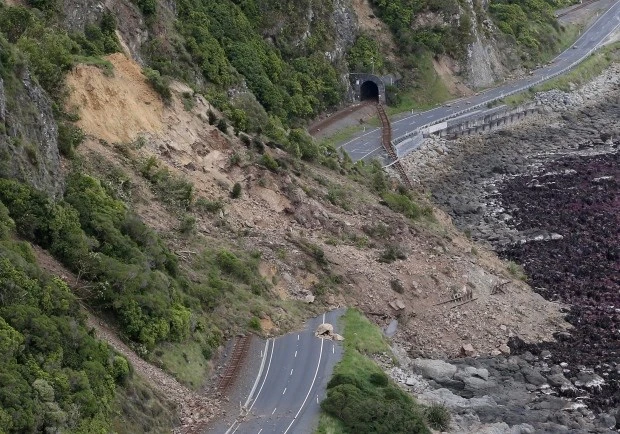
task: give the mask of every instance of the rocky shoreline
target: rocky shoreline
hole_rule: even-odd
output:
[[[618,432],[620,425],[620,168],[620,65],[616,64],[586,86],[572,92],[550,91],[535,96],[546,106],[546,112],[522,123],[486,136],[469,137],[451,141],[435,138],[427,140],[420,151],[408,157],[404,163],[410,175],[451,216],[458,227],[495,250],[502,256],[523,265],[529,284],[546,299],[570,306],[565,312],[574,329],[557,334],[554,342],[526,344],[516,335],[509,340],[510,355],[441,361],[409,358],[400,352],[400,368],[391,368],[392,377],[405,385],[423,401],[444,403],[454,414],[454,433],[603,433]]]

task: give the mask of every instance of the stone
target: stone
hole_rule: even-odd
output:
[[[568,386],[566,385],[571,385],[570,381],[562,374],[560,373],[556,373],[547,376],[547,380],[551,386],[557,387]]]
[[[397,311],[402,310],[405,308],[405,305],[402,300],[398,299],[397,300],[390,302],[389,305],[391,308]]]
[[[467,343],[468,344],[463,344],[461,348],[461,354],[468,357],[471,357],[475,355],[475,350],[471,344]]]
[[[419,359],[415,359],[412,363],[413,369],[425,377],[432,379],[439,382],[452,379],[457,371],[457,367],[441,360]]]
[[[304,299],[305,302],[308,303],[313,303],[315,300],[315,296],[311,294],[308,294]]]
[[[510,349],[507,344],[503,344],[499,346],[498,349],[501,353],[501,354],[506,355],[510,355]]]
[[[527,382],[536,386],[540,386],[546,383],[545,377],[539,372],[533,368],[529,367],[522,367],[521,371],[524,377]]]

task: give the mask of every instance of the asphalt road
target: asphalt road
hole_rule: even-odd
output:
[[[262,355],[261,367],[245,404],[247,415],[236,419],[228,428],[225,434],[313,434],[317,424],[320,408],[319,403],[325,397],[326,387],[336,363],[342,358],[342,346],[335,341],[320,339],[313,335],[319,324],[326,322],[331,323],[338,333],[338,320],[345,310],[339,309],[325,314],[309,321],[303,331],[267,340]]]
[[[536,70],[525,78],[509,82],[495,88],[490,89],[473,96],[456,100],[434,109],[405,116],[400,115],[391,119],[393,143],[397,143],[401,137],[410,134],[423,127],[476,110],[484,112],[488,103],[528,88],[551,78],[582,59],[599,46],[604,43],[606,39],[620,27],[620,1],[616,1],[610,8],[595,21],[572,46],[555,58],[549,65]],[[345,149],[354,161],[362,159],[367,160],[375,158],[386,159],[387,157],[381,146],[381,128],[371,128],[339,146]]]

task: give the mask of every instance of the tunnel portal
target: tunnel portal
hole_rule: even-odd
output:
[[[366,100],[379,101],[379,89],[376,83],[372,81],[365,81],[360,88],[360,97],[361,101],[368,101]]]

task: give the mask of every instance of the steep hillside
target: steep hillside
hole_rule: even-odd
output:
[[[100,22],[108,11],[116,18],[121,45],[134,59],[166,76],[182,79],[194,89],[206,94],[211,102],[226,113],[238,129],[256,131],[265,125],[266,114],[273,116],[270,127],[275,128],[280,124],[298,126],[345,101],[348,85],[347,72],[391,73],[403,77],[397,88],[391,88],[391,102],[398,103],[404,96],[407,103],[402,107],[425,105],[488,86],[514,72],[534,65],[565,44],[573,36],[556,22],[552,9],[574,2],[570,0],[538,0],[522,5],[518,2],[503,0],[394,1],[366,0],[283,1],[265,0],[220,0],[205,2],[186,0],[175,2],[113,0],[103,9],[90,0],[50,0],[45,6],[58,12],[58,18],[69,31],[83,31]],[[237,94],[245,96],[231,101],[226,95]],[[434,94],[424,91],[430,87]]]
[[[453,92],[468,91],[452,73],[466,63],[468,48],[476,43],[465,17],[475,4],[417,2],[395,11],[386,2],[230,0],[169,2],[112,0],[105,5],[87,0],[36,0],[0,5],[0,331],[6,338],[5,358],[0,359],[0,432],[76,431],[95,432],[169,431],[174,423],[182,430],[210,419],[217,406],[201,394],[213,383],[214,365],[227,339],[239,333],[275,335],[297,327],[306,317],[336,306],[356,306],[383,326],[398,318],[400,326],[393,338],[413,355],[455,356],[466,343],[482,354],[493,353],[513,335],[534,342],[566,327],[556,307],[532,293],[514,270],[455,230],[448,218],[417,193],[405,189],[377,164],[354,163],[329,145],[314,142],[302,128],[307,120],[343,102],[348,68],[379,73],[401,71],[404,83],[427,104],[447,85],[424,88],[440,71]],[[174,399],[180,412],[133,371],[128,361],[112,348],[137,362],[141,358],[175,377],[180,384]],[[81,304],[97,315],[115,332],[102,334],[113,346],[99,342],[85,325]],[[45,258],[53,257],[70,276],[71,285],[37,269]],[[472,298],[461,312],[454,312],[444,301],[465,296]],[[197,423],[184,396],[206,405]]]

